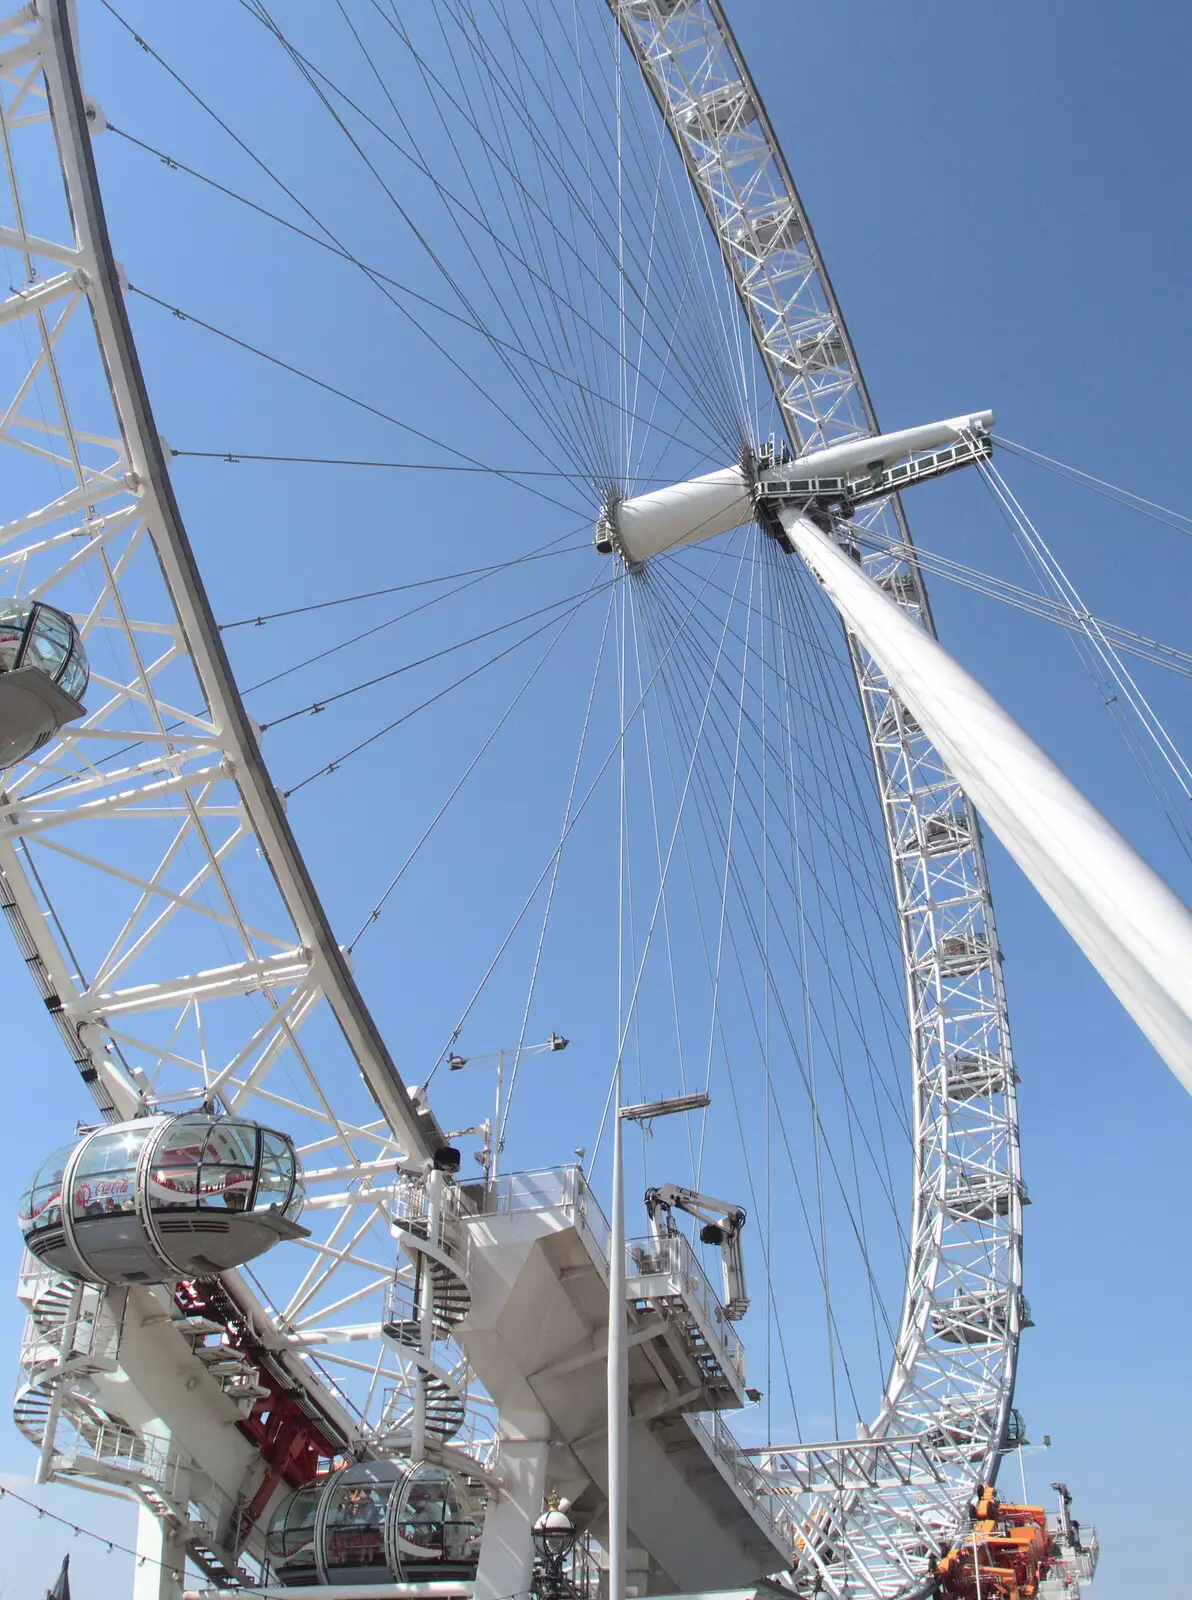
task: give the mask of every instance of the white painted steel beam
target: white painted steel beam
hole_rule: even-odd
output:
[[[791,547],[799,553],[937,749],[987,822],[1185,1087],[1192,1093],[1192,912],[993,697],[934,638],[922,629],[808,518],[791,510],[780,515]]]
[[[886,467],[918,453],[952,443],[971,433],[988,431],[994,424],[994,413],[987,410],[884,434],[869,436],[799,456],[782,469],[788,475],[816,477],[841,475],[879,466]]]
[[[751,521],[755,515],[751,481],[743,468],[737,465],[619,502],[605,514],[618,546],[630,561],[643,561],[655,555],[720,535]]]
[[[60,274],[37,283],[10,296],[0,303],[0,324],[42,309],[68,294],[85,289],[87,285],[86,275],[81,268]]]
[[[48,598],[72,614],[94,655],[85,716],[3,777],[0,835],[0,914],[76,1069],[106,1118],[130,1118],[150,1104],[185,1110],[203,1098],[273,1125],[277,1111],[308,1150],[328,1150],[347,1182],[362,1178],[356,1150],[368,1148],[385,1167],[422,1159],[442,1141],[433,1118],[412,1104],[338,949],[259,754],[259,731],[241,706],[178,514],[122,302],[127,283],[111,256],[90,147],[103,119],[82,99],[72,37],[74,0],[38,0],[0,23],[0,38],[21,37],[22,82],[0,85],[1,156],[14,226],[0,234],[26,265],[0,315],[11,385],[0,399],[0,446],[19,453],[0,520],[0,592]],[[190,1483],[144,1485],[143,1462],[115,1467],[75,1434],[54,1456],[51,1478],[69,1474],[101,1492],[132,1488],[144,1502],[141,1587],[175,1596],[173,1578],[151,1564],[170,1524],[210,1546],[234,1502],[252,1501],[265,1467],[260,1451],[233,1426],[273,1384],[296,1398],[321,1448],[354,1450],[363,1433],[361,1410],[386,1406],[384,1385],[408,1382],[402,1355],[382,1338],[382,1311],[394,1271],[384,1191],[319,1195],[318,1237],[296,1245],[289,1264],[302,1275],[297,1300],[312,1325],[337,1320],[318,1334],[319,1361],[276,1331],[288,1322],[275,1303],[294,1294],[287,1267],[269,1282],[226,1271],[208,1309],[266,1352],[243,1383],[217,1350],[194,1355],[195,1318],[181,1331],[157,1301],[152,1336],[138,1326],[124,1340],[125,1366],[104,1392],[124,1447],[148,1426],[201,1468]],[[30,236],[21,219],[48,215],[68,224],[69,245]],[[309,1047],[296,1034],[324,998],[341,1026],[320,1025]],[[26,1343],[21,1393],[44,1372],[40,1338]],[[266,1504],[243,1552],[259,1562],[270,1507]],[[357,1305],[360,1324],[344,1327],[341,1307]],[[212,1448],[207,1426],[221,1428],[222,1455]],[[85,1395],[58,1431],[69,1436]],[[97,354],[111,389],[94,381]]]
[[[111,1016],[158,1009],[196,1000],[204,1001],[225,996],[294,985],[303,982],[310,972],[311,962],[309,951],[299,950],[186,976],[167,983],[141,986],[122,991],[89,991],[65,1003],[64,1009],[71,1017]]]
[[[612,503],[604,512],[597,529],[598,548],[614,544],[630,562],[636,562],[719,536],[753,520],[755,513],[755,487],[752,474],[740,464]],[[889,466],[919,453],[989,430],[994,422],[993,412],[986,410],[880,435],[865,436],[800,455],[780,468],[785,477],[836,477]]]
[[[0,822],[0,837],[26,837],[48,829],[79,821],[89,821],[126,813],[136,807],[138,816],[155,815],[178,820],[178,812],[164,809],[139,809],[144,806],[190,788],[201,788],[216,781],[224,775],[222,767],[217,764],[209,767],[193,768],[172,778],[148,782],[141,787],[123,790],[96,800],[58,809],[45,805],[45,795],[39,796],[40,806],[20,808],[17,821]],[[239,807],[221,808],[224,814],[237,815]]]
[[[124,472],[114,476],[107,473],[88,476],[84,485],[63,494],[36,511],[18,519],[0,526],[0,545],[8,544],[14,539],[38,527],[92,507],[108,497],[136,489]]]
[[[315,953],[326,998],[360,1066],[360,1070],[386,1120],[411,1153],[429,1155],[443,1142],[433,1115],[415,1107],[337,942],[260,753],[255,732],[241,701],[173,491],[165,451],[156,426],[124,302],[120,274],[111,247],[91,145],[91,134],[74,45],[68,0],[38,0],[38,15],[47,34],[42,61],[80,258],[92,285],[89,296],[117,413],[158,556],[215,723],[234,764],[235,776],[250,820],[294,922],[300,943]],[[52,515],[63,516],[86,491],[76,490],[58,501]]]
[[[0,226],[0,247],[60,262],[70,266],[79,266],[83,260],[82,253],[77,249],[30,234],[18,229]],[[29,51],[29,55],[36,55],[40,46],[40,42]]]

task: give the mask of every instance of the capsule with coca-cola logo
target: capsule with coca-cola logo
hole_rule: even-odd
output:
[[[52,1269],[101,1284],[162,1284],[211,1275],[249,1262],[281,1240],[308,1236],[297,1220],[305,1200],[299,1161],[288,1136],[244,1119],[202,1112],[154,1116],[96,1129],[47,1158],[22,1197],[19,1218],[27,1249]]]

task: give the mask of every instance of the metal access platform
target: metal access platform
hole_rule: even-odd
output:
[[[688,1592],[741,1586],[791,1564],[797,1535],[782,1490],[771,1485],[725,1428],[720,1413],[745,1402],[745,1357],[738,1337],[686,1237],[627,1241],[629,1372],[629,1475],[630,1539],[649,1554],[652,1587]],[[550,1435],[545,1474],[568,1495],[576,1519],[599,1531],[607,1516],[606,1356],[608,1327],[609,1225],[578,1166],[502,1176],[495,1184],[466,1186],[474,1216],[460,1208],[456,1225],[468,1233],[472,1308],[454,1334],[497,1407],[504,1428],[500,1457],[507,1465],[515,1456],[518,1439],[540,1429]]]

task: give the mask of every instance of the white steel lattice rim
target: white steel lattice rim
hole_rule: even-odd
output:
[[[915,1186],[906,1290],[894,1361],[873,1436],[906,1440],[908,1492],[897,1488],[899,1471],[888,1471],[886,1489],[864,1487],[880,1478],[876,1452],[859,1442],[842,1456],[806,1456],[768,1457],[772,1470],[811,1491],[805,1527],[826,1527],[853,1580],[875,1595],[899,1592],[923,1570],[924,1556],[959,1528],[974,1485],[994,1478],[1010,1421],[1019,1334],[1026,1309],[1021,1293],[1021,1184],[1014,1072],[999,951],[977,815],[855,636],[848,639],[874,761],[894,879],[905,965],[914,1091]],[[840,309],[782,152],[718,0],[607,0],[682,156],[750,323],[796,451],[820,448],[880,431]],[[866,570],[924,627],[935,630],[901,503],[895,498],[864,510],[862,526],[884,525],[889,542],[880,554],[855,553]],[[971,1220],[956,1213],[956,1178],[993,1187],[1006,1208],[1003,1221],[974,1242]],[[999,1090],[983,1113],[949,1090],[950,1063],[971,1056],[986,1063]],[[818,1558],[823,1543],[809,1538],[797,1565],[837,1593],[841,1575]],[[930,823],[942,813],[959,825],[958,849],[936,854]],[[858,1488],[842,1499],[831,1463],[851,1458]],[[950,951],[958,939],[982,958],[971,972]],[[969,1433],[962,1450],[941,1420],[957,1417]],[[948,1261],[958,1242],[970,1247],[963,1275]]]

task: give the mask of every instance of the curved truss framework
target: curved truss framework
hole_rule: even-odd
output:
[[[848,639],[873,752],[893,870],[907,976],[917,1153],[907,1288],[891,1373],[873,1433],[892,1441],[886,1466],[854,1444],[849,1471],[834,1472],[805,1451],[774,1454],[769,1463],[805,1494],[810,1538],[802,1562],[811,1568],[824,1545],[846,1551],[856,1578],[878,1593],[900,1588],[923,1554],[923,1484],[947,1480],[950,1515],[958,1515],[976,1482],[992,1479],[1010,1424],[1018,1334],[1027,1317],[1021,1293],[1021,1186],[1014,1074],[998,945],[978,822],[959,787],[855,636]],[[751,325],[796,452],[822,448],[880,431],[841,312],[788,167],[718,0],[608,0],[684,160]],[[868,572],[925,627],[935,630],[903,510],[894,497],[864,509],[863,526],[880,529],[901,553],[857,554]]]
[[[298,1389],[329,1447],[366,1438],[366,1413],[388,1443],[405,1429],[434,1431],[428,1408],[464,1427],[465,1379],[412,1346],[414,1321],[433,1326],[454,1291],[425,1272],[413,1305],[390,1264],[401,1169],[442,1142],[431,1116],[415,1110],[327,925],[241,705],[183,532],[121,301],[88,143],[103,119],[83,102],[66,28],[67,0],[39,0],[8,19],[0,33],[1,125],[11,207],[0,232],[17,276],[1,309],[7,401],[0,422],[14,492],[36,509],[0,524],[0,589],[60,603],[78,618],[94,665],[87,716],[9,776],[0,819],[0,888],[5,916],[68,1051],[105,1117],[128,1116],[144,1103],[206,1098],[294,1131],[314,1193],[306,1272],[270,1261],[264,1283],[230,1282],[240,1315],[271,1343],[265,1368]],[[830,1592],[894,1593],[912,1581],[978,1479],[991,1477],[1008,1429],[1019,1326],[1021,1192],[1012,1065],[997,943],[976,819],[953,780],[855,640],[850,640],[890,837],[906,964],[915,1080],[916,1182],[908,1282],[896,1352],[874,1439],[772,1451],[759,1460],[748,1491],[798,1525],[793,1564]],[[746,309],[793,441],[800,449],[861,436],[877,428],[844,325],[783,157],[715,0],[608,0],[672,131]],[[928,628],[932,620],[901,510],[895,500],[865,512],[901,542],[902,556],[863,556],[867,569]],[[21,1425],[36,1436],[57,1403],[32,1338]],[[76,1327],[58,1289],[30,1281],[31,1329]],[[27,146],[44,171],[51,134],[67,197],[22,182]],[[87,345],[89,376],[68,395],[61,356]],[[75,1448],[100,1454],[95,1429],[81,1413]],[[419,1257],[419,1227],[405,1227],[406,1254]],[[161,1504],[180,1464],[162,1462]],[[348,1342],[368,1359],[336,1354]]]
[[[8,207],[0,231],[14,290],[0,306],[0,348],[5,398],[0,424],[8,487],[32,509],[0,524],[0,592],[50,599],[76,616],[93,666],[85,716],[8,774],[0,803],[0,907],[45,1005],[102,1117],[120,1121],[152,1103],[168,1111],[201,1101],[294,1131],[311,1191],[309,1239],[262,1262],[260,1273],[226,1274],[218,1305],[172,1305],[174,1360],[196,1361],[197,1398],[222,1420],[228,1445],[192,1462],[172,1446],[156,1461],[105,1413],[95,1317],[44,1271],[26,1270],[20,1296],[30,1314],[15,1420],[43,1450],[43,1466],[131,1486],[151,1512],[190,1526],[180,1475],[215,1527],[227,1521],[227,1481],[253,1471],[254,1451],[225,1426],[246,1421],[263,1395],[307,1438],[306,1462],[410,1429],[393,1394],[427,1390],[404,1338],[385,1334],[386,1317],[414,1266],[395,1269],[392,1229],[407,1179],[444,1140],[432,1115],[413,1103],[356,985],[312,885],[233,681],[174,499],[124,308],[89,144],[103,120],[81,92],[65,0],[40,0],[0,26],[0,118]],[[280,1441],[261,1438],[260,1511],[279,1484]],[[464,1390],[454,1382],[441,1437],[464,1426]],[[62,189],[44,181],[48,162],[61,169]],[[217,1577],[235,1569],[211,1558],[204,1570]]]

